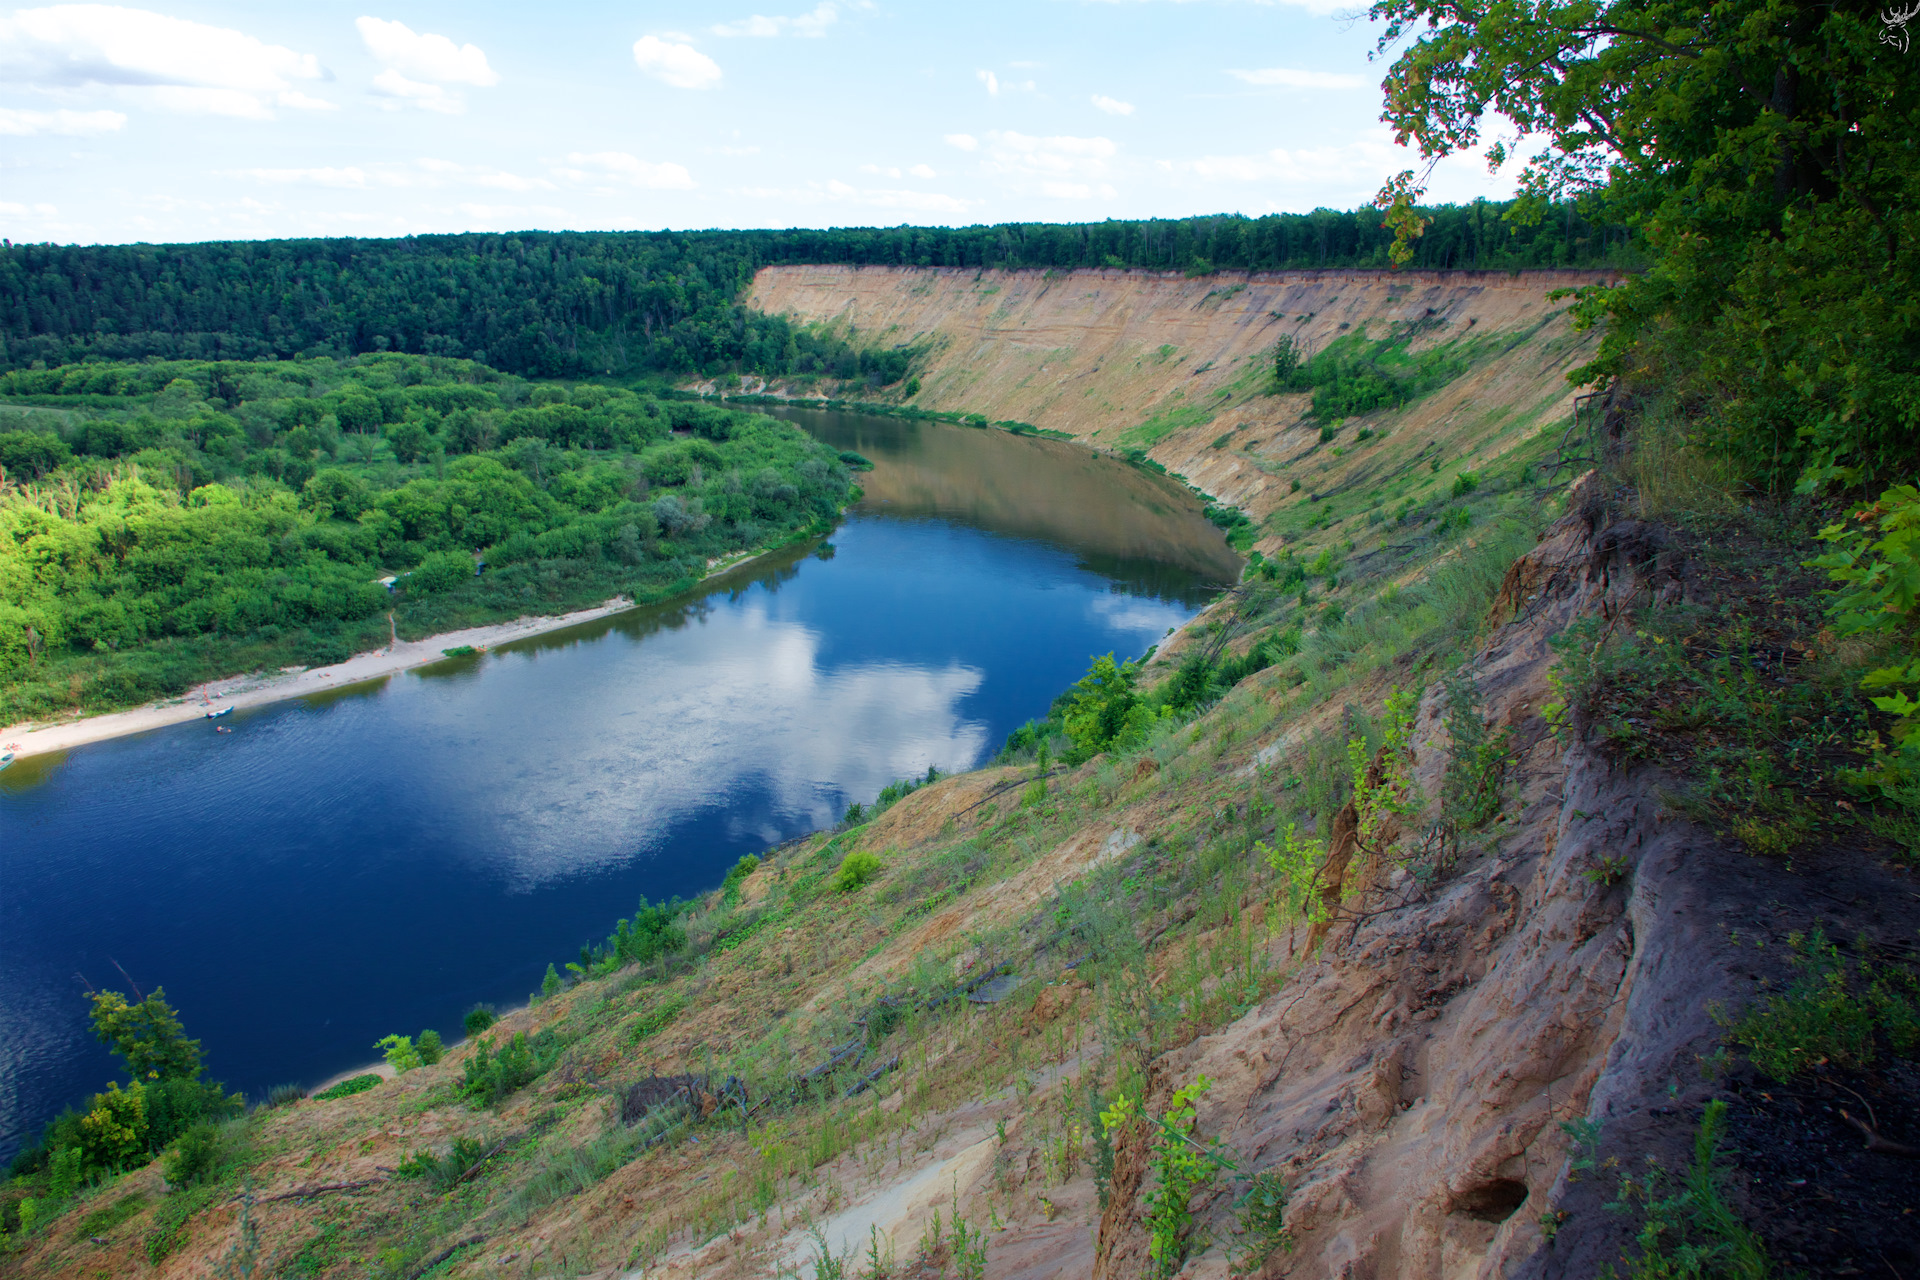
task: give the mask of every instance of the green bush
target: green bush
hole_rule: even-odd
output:
[[[427,1150],[421,1150],[402,1160],[395,1170],[397,1177],[425,1179],[437,1193],[444,1194],[463,1180],[487,1157],[489,1147],[480,1139],[457,1137],[444,1155],[437,1156]]]
[[[377,1074],[367,1073],[348,1078],[315,1095],[315,1100],[320,1101],[332,1100],[349,1097],[372,1089],[381,1083],[383,1078]]]
[[[170,1187],[178,1189],[196,1185],[215,1176],[221,1160],[222,1146],[220,1131],[211,1124],[203,1122],[195,1125],[180,1137],[164,1161],[163,1171]]]
[[[409,1037],[391,1034],[374,1043],[374,1047],[382,1051],[388,1065],[400,1075],[422,1066],[422,1059]]]
[[[445,1050],[444,1042],[438,1031],[433,1029],[422,1030],[415,1042],[415,1051],[422,1065],[433,1065],[442,1060]]]
[[[495,1052],[492,1042],[480,1040],[465,1063],[461,1092],[472,1106],[481,1107],[493,1106],[531,1082],[550,1067],[560,1052],[560,1045],[550,1032],[543,1032],[532,1040],[523,1032],[515,1034]]]
[[[842,894],[851,894],[870,882],[878,876],[883,866],[882,860],[875,854],[865,851],[855,851],[845,855],[831,881],[832,890]]]
[[[493,1026],[499,1019],[491,1010],[478,1006],[465,1013],[463,1020],[463,1028],[466,1036],[470,1038],[480,1035]]]

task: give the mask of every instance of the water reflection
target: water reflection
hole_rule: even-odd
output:
[[[1240,562],[1188,492],[1175,481],[1068,442],[940,423],[824,410],[778,408],[774,411],[839,449],[858,451],[877,465],[860,479],[866,495],[862,508],[903,517],[936,517],[1063,547],[1076,553],[1083,566],[1114,581],[1121,589],[1197,605],[1238,576]]]

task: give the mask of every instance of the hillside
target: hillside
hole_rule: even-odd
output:
[[[913,404],[1048,427],[1161,463],[1241,512],[1216,514],[1257,557],[1245,577],[1144,671],[1090,681],[986,768],[894,792],[850,825],[775,849],[680,918],[680,945],[636,949],[629,924],[571,980],[446,1056],[348,1097],[291,1100],[227,1124],[203,1181],[168,1191],[160,1161],[53,1200],[1,1264],[9,1274],[376,1276],[1411,1277],[1767,1274],[1676,1262],[1754,1248],[1809,1274],[1914,1273],[1915,1164],[1886,1152],[1920,1143],[1911,962],[1920,913],[1910,829],[1835,780],[1872,714],[1855,687],[1871,649],[1834,635],[1809,560],[1829,508],[1746,495],[1626,403],[1574,419],[1564,374],[1592,348],[1543,294],[1578,277],[1334,273],[1248,278],[808,268],[762,270],[752,303],[878,345],[922,345]],[[1270,356],[1284,331],[1303,358],[1276,392]],[[49,1174],[6,1190],[10,1226]]]

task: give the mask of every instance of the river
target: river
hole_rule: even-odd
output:
[[[161,987],[205,1048],[210,1075],[257,1096],[276,1082],[312,1083],[372,1058],[376,1038],[435,1026],[451,1041],[474,1003],[514,1004],[637,903],[710,889],[739,856],[826,825],[895,778],[978,766],[1102,653],[1136,656],[1194,613],[1237,573],[1238,562],[1182,486],[1067,443],[956,426],[829,412],[782,413],[830,443],[873,459],[863,498],[825,544],[792,548],[709,583],[700,594],[319,697],[234,713],[227,735],[195,722],[22,761],[0,775],[0,1158],[60,1108],[104,1087],[119,1066],[88,1032],[86,988]]]

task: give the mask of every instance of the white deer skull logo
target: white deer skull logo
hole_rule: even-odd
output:
[[[1915,0],[1914,4],[1905,10],[1883,11],[1881,15],[1884,27],[1880,35],[1881,42],[1894,46],[1903,53],[1907,52],[1909,45],[1909,35],[1907,23],[1920,14],[1920,0]]]

